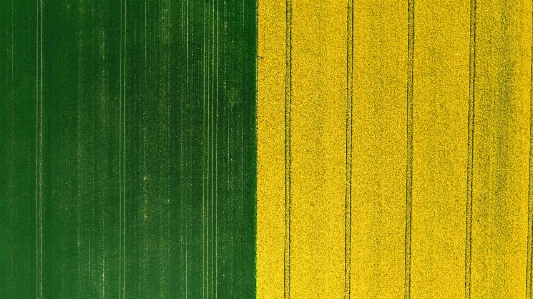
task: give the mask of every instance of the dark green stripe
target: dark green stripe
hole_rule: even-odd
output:
[[[22,3],[15,0],[0,1],[0,197],[0,297],[11,298],[36,298],[36,217],[35,213],[36,183],[36,61],[36,25],[37,19],[35,2]]]
[[[39,260],[42,256],[42,293],[44,298],[255,298],[256,74],[256,2],[231,0],[186,1],[90,0],[80,1],[42,0],[42,49],[37,46],[40,42],[39,12],[33,10],[41,1],[1,2],[0,41],[1,52],[0,109],[0,249],[0,293],[7,298],[33,298],[40,294]],[[39,132],[41,79],[39,57],[42,50],[42,138]],[[42,227],[39,218],[39,178],[42,174]],[[40,226],[42,230],[42,255],[39,250]],[[42,150],[37,146],[42,139]]]

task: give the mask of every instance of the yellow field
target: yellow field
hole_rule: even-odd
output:
[[[529,183],[531,92],[532,3],[525,1],[488,1],[370,0],[282,1],[258,0],[258,191],[257,274],[258,298],[531,298],[531,228]]]

